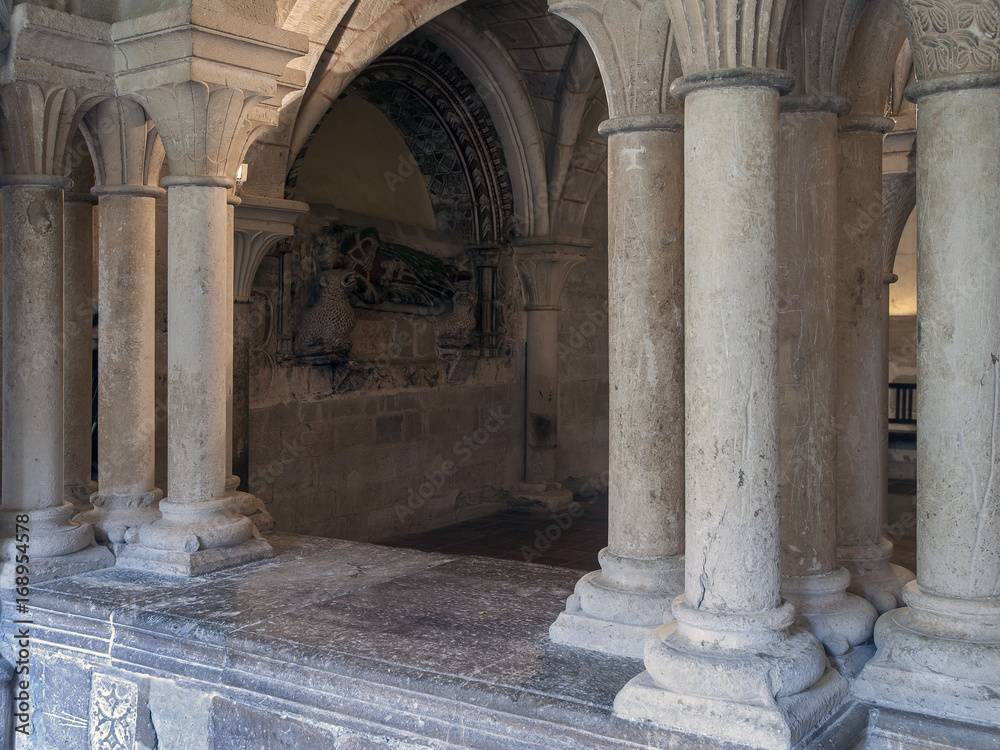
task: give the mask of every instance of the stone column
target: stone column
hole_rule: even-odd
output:
[[[558,325],[559,299],[566,279],[573,267],[585,260],[585,252],[593,244],[582,239],[545,237],[519,239],[515,246],[515,260],[524,296],[527,322],[525,392],[525,480],[516,494],[521,502],[555,511],[564,510],[572,500],[572,493],[556,482],[559,402]]]
[[[97,488],[97,483],[91,480],[92,465],[93,387],[93,294],[94,232],[93,219],[95,199],[88,194],[67,193],[64,205],[65,222],[64,309],[63,359],[64,381],[63,431],[64,437],[64,499],[80,511],[92,508],[90,498]]]
[[[893,126],[891,119],[861,115],[840,117],[838,138],[838,167],[837,348],[836,411],[837,427],[837,527],[838,561],[853,577],[848,591],[866,598],[881,613],[897,607],[902,586],[914,577],[911,572],[889,563],[893,548],[891,542],[881,536],[886,522],[887,490],[887,383],[885,358],[888,345],[882,309],[888,305],[888,291],[884,278],[880,225],[882,213],[882,138]]]
[[[670,93],[684,101],[685,123],[685,477],[686,529],[684,593],[673,604],[674,621],[654,630],[645,647],[645,671],[627,684],[615,699],[615,713],[708,738],[785,749],[796,743],[846,695],[847,681],[829,667],[821,643],[809,632],[792,629],[795,608],[780,598],[779,551],[776,225],[775,215],[779,93],[791,88],[791,77],[780,71],[759,68],[711,69],[714,53],[699,46],[686,23],[677,27],[678,14],[697,11],[669,2],[686,76],[674,82]]]
[[[601,570],[584,575],[549,633],[552,641],[640,659],[649,630],[668,620],[671,602],[683,590],[684,510],[683,233],[683,118],[679,111],[661,114],[624,116],[602,123],[601,132],[609,138],[609,341],[610,349],[609,522],[608,545],[600,554]]]
[[[0,587],[12,588],[16,580],[17,535],[29,537],[30,577],[33,583],[104,567],[115,562],[109,551],[95,545],[92,527],[71,520],[77,509],[64,501],[63,410],[63,333],[64,191],[70,187],[69,179],[56,175],[65,173],[65,145],[85,107],[85,94],[66,87],[18,81],[0,89],[5,176],[1,177],[3,210],[3,348],[3,509],[0,513],[0,535],[4,540]]]
[[[1000,221],[996,195],[1000,194],[1000,118],[1000,41],[974,33],[978,21],[945,2],[933,3],[936,16],[928,16],[927,6],[900,2],[906,20],[919,82],[908,87],[907,96],[918,103],[917,140],[918,284],[918,378],[921,393],[917,473],[917,579],[904,585],[902,597],[907,606],[882,615],[876,629],[877,655],[858,676],[857,696],[879,705],[1000,727],[997,696],[1000,692],[1000,485],[993,477],[1000,469],[1000,452],[996,450],[1000,402]]]
[[[848,677],[857,673],[874,651],[869,642],[878,612],[866,600],[846,593],[851,574],[837,563],[837,525],[835,389],[838,356],[836,342],[837,116],[851,108],[847,99],[826,95],[798,95],[781,101],[778,209],[777,213],[778,269],[779,422],[782,573],[781,594],[796,607],[797,623],[814,634],[824,644],[833,664]]]
[[[173,46],[140,32],[116,39],[120,49],[147,62],[142,71],[124,71],[116,80],[116,87],[141,103],[155,125],[169,161],[170,176],[161,181],[168,193],[168,496],[159,503],[162,518],[128,533],[118,565],[184,575],[196,575],[268,557],[272,551],[249,519],[235,511],[227,490],[230,433],[227,428],[227,379],[232,356],[232,268],[229,252],[232,230],[227,217],[227,197],[246,150],[267,125],[276,123],[275,110],[266,103],[277,95],[277,82],[290,60],[308,51],[308,41],[302,35],[220,14],[196,19],[172,28]],[[225,59],[198,57],[201,47],[193,41],[205,34],[205,23],[227,38]],[[179,81],[171,74],[182,64],[192,79]],[[156,83],[158,71],[170,82]]]
[[[93,509],[77,517],[94,525],[97,540],[119,553],[129,531],[160,518],[157,506],[162,494],[154,481],[155,424],[155,200],[165,192],[155,185],[164,154],[151,124],[139,104],[123,98],[106,99],[89,113],[82,126],[89,139],[97,167],[98,184],[92,191],[98,198],[98,300],[100,327],[98,401],[99,425],[98,435],[99,487]]]

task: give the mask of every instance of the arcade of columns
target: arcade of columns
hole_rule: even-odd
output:
[[[551,631],[554,642],[644,658],[646,669],[617,695],[615,713],[711,738],[779,748],[794,745],[850,694],[874,704],[989,725],[1000,725],[1000,488],[993,481],[1000,386],[1000,264],[998,260],[1000,159],[1000,7],[949,0],[900,0],[919,81],[907,93],[918,105],[920,402],[917,577],[888,563],[892,545],[880,536],[885,514],[887,260],[880,241],[882,134],[890,129],[874,79],[890,69],[893,4],[810,0],[716,7],[699,0],[648,2],[557,0],[550,8],[577,26],[594,49],[608,96],[610,358],[611,400],[609,539],[599,570],[583,577]],[[246,469],[244,408],[246,359],[230,357],[256,264],[300,207],[257,201],[233,243],[233,178],[247,148],[274,119],[286,63],[306,51],[300,36],[274,28],[176,12],[165,30],[134,21],[112,24],[110,39],[37,6],[20,5],[0,99],[4,255],[3,586],[10,587],[16,519],[30,515],[35,581],[116,564],[191,576],[267,556],[271,550],[255,528],[268,520],[231,476]],[[82,127],[96,163],[102,417],[99,484],[88,508],[79,427],[81,383],[63,379],[63,362],[84,348],[73,315],[87,294],[83,270],[63,264],[63,236],[86,237],[91,203],[68,192],[69,142]],[[558,291],[580,248],[539,239],[517,249],[529,312],[528,393],[538,392],[537,414],[552,424]],[[168,321],[169,498],[153,485],[153,203],[165,188],[168,202]],[[556,492],[551,441],[528,438],[527,491]],[[162,38],[171,35],[194,51],[177,59]],[[224,36],[211,61],[198,52]],[[848,62],[866,55],[874,74]],[[164,156],[170,175],[156,183]]]

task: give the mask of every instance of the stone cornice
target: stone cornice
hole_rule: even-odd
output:
[[[556,0],[549,4],[550,11],[575,25],[587,39],[596,57],[607,92],[610,115],[614,118],[632,115],[657,114],[679,111],[680,107],[669,95],[669,82],[681,75],[680,62],[670,29],[670,20],[665,4],[660,0]]]

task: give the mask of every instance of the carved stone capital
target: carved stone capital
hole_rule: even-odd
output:
[[[747,67],[776,69],[780,67],[780,59],[787,17],[795,3],[790,0],[762,0],[753,3],[742,0],[721,5],[707,0],[665,0],[672,22],[672,29],[685,75],[697,73]]]
[[[597,60],[608,97],[609,112],[612,118],[634,115],[659,114],[680,111],[680,105],[671,98],[667,90],[670,82],[681,75],[680,62],[670,29],[670,20],[666,6],[662,1],[646,0],[554,0],[548,4],[550,11],[575,25],[588,40]]]
[[[104,100],[88,112],[80,126],[94,161],[96,182],[99,187],[126,186],[153,186],[157,184],[165,152],[154,125],[138,102],[122,97],[115,97]]]
[[[279,240],[292,236],[296,230],[294,224],[298,217],[308,212],[308,204],[296,201],[275,199],[249,195],[242,197],[242,203],[235,208],[234,260],[234,301],[248,302],[251,296],[253,280],[261,261]]]
[[[796,4],[790,19],[784,51],[784,68],[796,77],[796,86],[792,93],[806,95],[830,95],[838,92],[841,76],[853,36],[868,0],[803,0]]]
[[[524,238],[514,241],[514,259],[524,296],[525,310],[560,310],[559,300],[566,279],[573,268],[585,260],[587,252],[594,247],[594,242],[577,238],[544,237],[540,238]]]
[[[273,106],[261,106],[278,93],[278,83],[288,62],[308,52],[308,40],[303,35],[234,18],[199,6],[186,6],[115,24],[115,39],[119,53],[115,78],[118,90],[140,102],[154,122],[165,149],[172,176],[198,176],[231,177],[250,144],[263,130],[277,122]]]
[[[1000,72],[1000,6],[995,2],[972,0],[897,0],[906,24],[916,73],[921,82],[935,78],[971,73]]]

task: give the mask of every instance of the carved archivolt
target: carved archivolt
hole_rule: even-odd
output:
[[[913,49],[914,63],[917,75],[921,79],[967,72],[1000,71],[1000,6],[993,0],[960,0],[956,2],[941,2],[937,0],[900,0],[899,5],[905,19]]]

